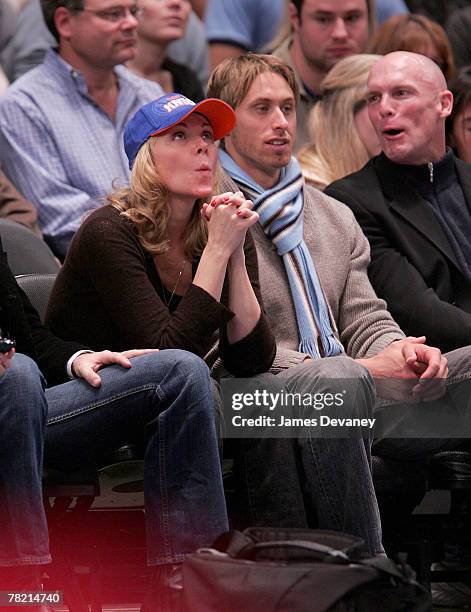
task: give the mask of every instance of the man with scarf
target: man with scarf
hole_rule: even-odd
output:
[[[297,85],[292,69],[273,56],[250,54],[223,61],[211,74],[207,96],[220,98],[232,105],[236,113],[236,127],[221,145],[220,159],[225,172],[222,188],[228,191],[240,190],[252,203],[261,220],[251,229],[258,255],[262,298],[277,339],[277,353],[273,368],[289,392],[313,394],[348,388],[355,395],[345,402],[345,416],[359,414],[389,415],[379,409],[375,389],[383,399],[413,401],[424,410],[420,402],[441,398],[449,367],[457,381],[470,371],[470,351],[463,349],[445,358],[438,349],[426,345],[424,337],[406,337],[387,311],[384,301],[378,299],[368,279],[369,246],[349,208],[304,183],[297,160],[292,157],[296,128]],[[381,553],[381,533],[370,469],[371,439],[349,437],[319,439],[310,435],[296,441],[304,476],[304,499],[312,495],[320,528],[337,529],[362,535],[371,553]],[[384,438],[376,444],[375,453],[407,461],[423,460],[439,449],[458,445],[460,440],[438,441],[430,438],[421,440]],[[274,499],[272,480],[265,464],[258,471],[255,460],[246,471],[250,479],[253,507],[262,500],[265,485]],[[285,489],[294,486],[295,478],[279,484]],[[447,384],[454,382],[450,375]]]

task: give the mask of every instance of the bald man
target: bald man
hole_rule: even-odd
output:
[[[368,78],[368,108],[370,120],[380,140],[382,153],[368,162],[361,170],[333,183],[326,189],[326,193],[347,204],[352,210],[370,242],[371,250],[370,279],[378,295],[387,301],[388,308],[406,334],[425,335],[429,344],[446,352],[471,343],[471,167],[455,157],[445,144],[445,119],[451,112],[453,100],[443,75],[435,63],[420,54],[397,52],[385,56],[374,65]]]

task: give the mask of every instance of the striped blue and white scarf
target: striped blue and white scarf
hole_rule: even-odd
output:
[[[264,189],[242,170],[224,150],[220,149],[219,155],[222,166],[243,191],[249,194],[254,203],[254,210],[261,216],[259,221],[266,235],[276,247],[278,255],[282,257],[288,278],[295,309],[300,339],[299,350],[315,359],[320,356],[317,338],[319,338],[324,356],[333,356],[341,354],[343,349],[334,332],[335,323],[331,320],[328,306],[312,258],[303,238],[303,215],[304,199],[303,192],[304,182],[298,162],[293,156],[290,162],[282,171],[279,182],[269,190]]]

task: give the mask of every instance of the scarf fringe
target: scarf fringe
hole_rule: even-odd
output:
[[[301,353],[308,354],[311,358],[316,359],[320,357],[319,351],[317,345],[314,338],[310,337],[311,338],[302,338],[299,344],[299,350]]]
[[[339,342],[336,337],[332,334],[322,337],[324,348],[324,352],[326,356],[335,356],[340,355],[342,351],[342,347],[341,347]]]

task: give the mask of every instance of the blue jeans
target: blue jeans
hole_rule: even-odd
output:
[[[444,354],[448,361],[449,374],[446,383],[446,394],[438,400],[429,403],[414,405],[410,408],[405,421],[398,420],[397,427],[389,431],[388,436],[374,441],[373,450],[375,455],[388,459],[405,461],[426,460],[438,452],[454,449],[464,444],[469,444],[471,436],[471,346],[466,346]],[[420,438],[416,437],[401,437],[405,425],[412,424],[409,431],[421,431],[415,424],[423,420],[424,424],[423,430],[427,430],[426,425],[438,417],[442,411],[446,419],[457,425],[449,428],[460,434],[452,437],[447,434],[442,438],[432,436],[430,432]],[[375,411],[377,414],[390,409],[390,401],[377,406]],[[437,436],[441,433],[439,428]],[[459,437],[462,431],[463,437]]]
[[[202,546],[207,546],[228,527],[214,419],[212,388],[207,367],[201,359],[188,352],[171,349],[134,358],[130,371],[113,365],[100,371],[102,386],[96,390],[80,379],[44,390],[44,381],[35,363],[25,355],[15,354],[12,366],[0,379],[0,565],[44,564],[50,562],[47,528],[42,504],[41,483],[43,440],[45,465],[58,468],[83,466],[84,462],[98,464],[103,456],[127,442],[142,442],[145,453],[144,482],[148,563],[154,565],[181,562],[187,554]]]
[[[371,474],[371,438],[319,438],[306,436],[298,439],[261,438],[242,440],[242,453],[237,458],[239,478],[246,483],[251,523],[259,526],[290,527],[305,528],[315,522],[319,528],[341,531],[362,537],[365,542],[365,553],[376,554],[384,552],[379,512]],[[347,357],[334,357],[310,361],[288,369],[277,375],[263,374],[253,380],[259,388],[268,388],[272,391],[278,387],[290,393],[312,394],[332,392],[332,380],[348,379],[350,389],[351,409],[348,416],[371,416],[376,399],[374,383],[366,368]],[[352,414],[357,406],[362,414]]]
[[[247,439],[240,441],[243,452],[237,459],[240,476],[247,489],[250,523],[261,526],[295,527],[303,528],[309,525],[313,513],[319,528],[337,530],[360,536],[365,540],[365,552],[376,554],[383,551],[380,517],[371,471],[371,448],[373,443],[374,454],[385,458],[408,462],[430,458],[434,453],[459,447],[471,434],[471,400],[459,401],[455,395],[471,398],[471,347],[465,347],[446,354],[449,370],[446,395],[437,402],[438,409],[448,403],[456,406],[455,418],[469,426],[463,430],[463,438],[406,438],[390,437],[374,441],[369,438],[320,438],[307,436],[299,439],[279,439],[273,438]],[[278,386],[292,393],[310,394],[332,392],[333,381],[343,379],[356,383],[352,388],[349,384],[351,401],[347,416],[372,417],[392,403],[378,403],[374,382],[366,368],[348,357],[341,356],[309,361],[288,369],[277,375],[264,374],[256,378],[258,388],[269,388],[273,391]],[[431,410],[430,404],[418,404],[413,411],[426,420]]]

